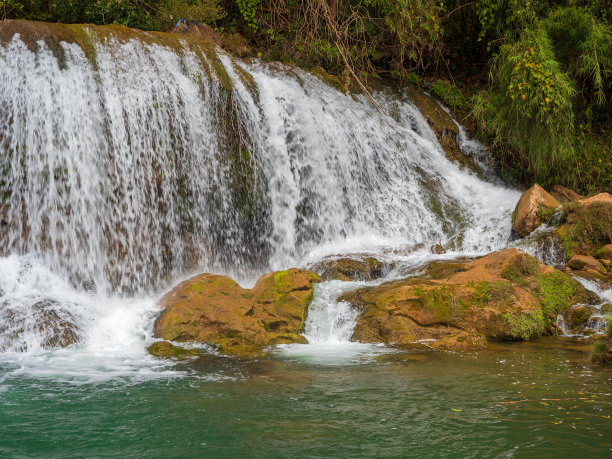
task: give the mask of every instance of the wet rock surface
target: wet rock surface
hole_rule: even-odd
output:
[[[341,258],[333,257],[328,257],[310,266],[311,270],[319,275],[322,281],[336,280],[349,281],[353,281],[357,280],[366,281],[374,280],[383,277],[385,273],[392,269],[390,265],[370,256],[356,256],[352,257],[345,257]]]
[[[24,352],[34,347],[39,347],[46,349],[66,347],[80,341],[80,333],[75,316],[62,304],[52,299],[34,300],[32,305],[17,303],[7,300],[0,304],[0,351]]]
[[[155,336],[169,341],[200,342],[215,345],[224,353],[255,353],[268,345],[284,343],[306,343],[305,338],[300,334],[303,330],[306,313],[314,292],[314,284],[320,280],[316,274],[306,270],[290,269],[290,270],[271,273],[262,276],[252,289],[244,289],[233,280],[224,276],[205,274],[198,275],[180,284],[162,298],[161,304],[164,309],[156,321],[154,332]]]
[[[452,350],[472,349],[486,346],[487,339],[506,340],[529,340],[553,332],[557,314],[565,314],[573,304],[587,299],[588,295],[582,286],[565,274],[515,249],[506,249],[472,261],[460,262],[434,262],[426,268],[425,275],[363,288],[343,294],[338,300],[349,302],[362,311],[351,339],[362,342],[381,342],[398,346],[423,341],[436,348]]]

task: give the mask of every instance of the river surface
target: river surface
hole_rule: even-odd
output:
[[[551,338],[532,343],[493,344],[489,350],[459,355],[422,350],[388,352],[376,347],[336,350],[335,355],[281,350],[255,362],[208,356],[152,374],[95,381],[54,374],[32,376],[27,372],[11,371],[0,384],[0,457],[94,457],[98,456],[197,457],[540,457],[609,457],[612,452],[612,369],[596,367],[588,363],[588,346],[572,340]]]

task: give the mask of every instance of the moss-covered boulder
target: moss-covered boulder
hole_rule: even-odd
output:
[[[341,257],[343,258],[329,257],[325,258],[311,266],[310,269],[319,275],[322,281],[336,280],[347,281],[352,281],[357,280],[368,281],[377,279],[383,276],[390,267],[388,264],[384,263],[373,257],[367,256],[355,256],[353,257]]]
[[[176,346],[171,343],[167,341],[157,341],[150,345],[147,350],[150,354],[156,357],[163,358],[168,358],[183,359],[198,356],[200,353],[195,349],[187,349],[182,347]]]
[[[557,314],[565,314],[574,303],[586,301],[588,296],[584,288],[564,273],[541,263],[535,259],[514,249],[506,249],[473,261],[444,263],[438,262],[427,268],[425,276],[390,282],[345,293],[338,300],[351,303],[362,311],[357,323],[352,340],[363,342],[380,342],[397,345],[405,345],[420,341],[429,342],[432,347],[455,350],[483,347],[487,338],[502,340],[530,340],[547,333],[553,333]]]
[[[217,346],[224,353],[251,353],[256,352],[269,345],[284,343],[302,343],[306,342],[302,334],[307,308],[311,301],[314,291],[314,284],[320,280],[316,274],[305,270],[291,269],[284,271],[270,273],[261,277],[252,289],[245,289],[228,277],[210,274],[201,274],[181,283],[161,299],[161,305],[164,309],[155,323],[154,335],[165,340],[182,342],[201,342]]]
[[[569,258],[575,255],[581,255],[608,260],[612,259],[612,201],[608,202],[606,196],[597,195],[592,198],[567,203],[563,204],[563,211],[566,218],[555,232],[563,242]]]
[[[512,215],[512,221],[513,229],[520,235],[524,237],[527,236],[537,228],[542,223],[548,222],[552,216],[554,211],[561,204],[556,199],[547,192],[540,186],[540,185],[535,184],[521,196]]]

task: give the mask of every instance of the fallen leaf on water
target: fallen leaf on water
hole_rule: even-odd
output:
[[[542,401],[540,401],[540,404],[547,406],[548,406],[550,405],[546,402]]]
[[[606,419],[610,419],[612,417],[609,415],[602,415],[601,417]]]
[[[458,409],[452,408],[452,411],[455,412],[460,412],[464,411],[462,409]]]
[[[557,424],[561,424],[564,422],[562,421],[552,421],[552,424],[559,425]]]

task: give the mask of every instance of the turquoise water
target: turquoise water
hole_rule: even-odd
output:
[[[253,362],[209,355],[174,367],[173,371],[106,379],[95,384],[57,375],[31,375],[12,364],[0,369],[4,377],[0,385],[0,457],[90,457],[94,456],[189,457],[572,457],[577,455],[609,457],[612,453],[612,369],[588,364],[588,344],[553,338],[531,343],[494,344],[489,350],[461,355],[421,350],[386,352],[378,350],[320,358],[321,352],[282,350]]]

